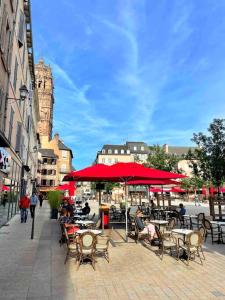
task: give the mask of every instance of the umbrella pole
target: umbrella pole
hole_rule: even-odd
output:
[[[128,204],[127,189],[127,181],[125,181],[125,227],[126,225],[125,232],[125,236],[126,234],[125,239],[127,243],[128,241],[128,218],[127,214],[128,208]]]

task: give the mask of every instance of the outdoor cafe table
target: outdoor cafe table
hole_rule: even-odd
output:
[[[185,240],[187,235],[188,235],[193,232],[193,230],[187,229],[173,229],[172,232],[178,234],[183,235],[184,239],[185,242]]]
[[[85,219],[87,217],[84,215],[80,215],[76,214],[72,217],[79,219]]]
[[[86,232],[90,232],[96,235],[99,235],[103,232],[101,230],[91,229],[81,229],[76,232],[78,234],[82,234]]]
[[[94,224],[94,222],[90,220],[78,220],[77,219],[76,224],[85,225],[83,226],[88,225]]]
[[[150,223],[155,225],[159,225],[159,230],[160,228],[160,226],[166,226],[168,223],[168,221],[164,220],[151,220]]]

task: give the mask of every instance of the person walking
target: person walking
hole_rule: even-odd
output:
[[[39,194],[39,199],[40,207],[42,207],[43,199],[44,198],[42,193]]]
[[[197,194],[196,193],[194,197],[195,205],[196,207],[198,203],[198,206],[201,206],[199,199],[199,195]]]
[[[27,208],[28,209],[30,205],[30,200],[27,194],[23,196],[22,196],[19,202],[19,205],[21,217],[21,223],[26,223],[28,214]]]
[[[30,208],[31,218],[34,218],[35,213],[35,209],[38,202],[38,197],[35,192],[33,192],[30,200]]]

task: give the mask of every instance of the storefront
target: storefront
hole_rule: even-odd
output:
[[[20,192],[21,174],[21,163],[13,153],[9,153],[10,149],[0,148],[0,226],[6,224],[8,220],[12,218],[18,211],[18,204]]]

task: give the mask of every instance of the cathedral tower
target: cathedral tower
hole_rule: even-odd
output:
[[[44,140],[47,142],[51,140],[52,136],[53,116],[54,95],[53,92],[54,87],[53,84],[52,70],[51,70],[50,66],[45,65],[43,59],[39,59],[41,60],[35,66],[36,87],[38,92],[39,104],[40,120],[38,126],[38,131],[40,136],[41,144],[42,144]]]

